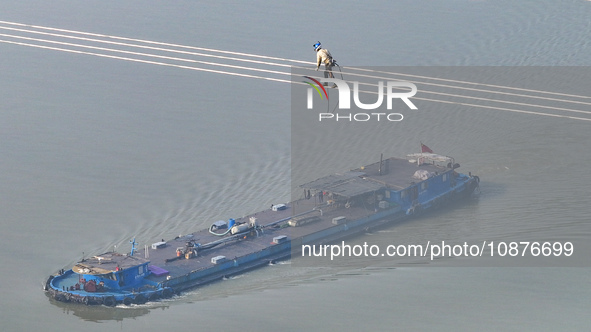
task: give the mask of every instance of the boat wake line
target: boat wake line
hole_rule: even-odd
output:
[[[291,84],[307,84],[291,79],[292,69],[314,71],[315,63],[308,61],[169,43],[47,27],[4,21],[0,21],[0,43],[78,54],[198,71]],[[420,96],[414,96],[413,99],[441,103],[453,104],[482,109],[570,119],[581,121],[591,121],[591,97],[587,96],[466,81],[389,71],[355,67],[343,67],[342,73],[348,79],[406,80],[420,86]],[[379,94],[372,89],[379,85],[360,81],[359,85],[371,88],[359,92],[369,94]]]

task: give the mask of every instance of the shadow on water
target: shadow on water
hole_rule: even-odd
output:
[[[101,305],[92,305],[88,306],[75,303],[65,303],[56,300],[47,295],[49,302],[53,305],[62,310],[63,313],[67,315],[73,315],[85,321],[98,323],[106,321],[122,321],[126,319],[134,319],[147,314],[152,310],[157,309],[166,310],[170,306],[163,302],[149,302],[143,305],[133,305],[129,306],[119,305],[115,307],[109,307]]]

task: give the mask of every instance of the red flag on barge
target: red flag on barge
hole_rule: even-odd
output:
[[[421,152],[424,153],[433,153],[433,151],[427,146],[422,143],[421,144]]]

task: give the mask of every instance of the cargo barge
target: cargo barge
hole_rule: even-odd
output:
[[[300,186],[304,192],[302,198],[285,204],[277,204],[266,210],[245,217],[214,222],[209,228],[167,241],[158,241],[138,251],[133,238],[131,252],[127,254],[109,252],[84,259],[68,270],[61,270],[47,279],[43,289],[57,301],[110,306],[138,304],[172,296],[182,291],[279,260],[288,258],[307,244],[330,243],[361,232],[441,207],[470,196],[479,186],[479,177],[455,172],[459,166],[452,158],[431,153],[418,153],[402,158],[390,158],[347,172],[326,176]]]

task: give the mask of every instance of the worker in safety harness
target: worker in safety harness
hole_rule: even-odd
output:
[[[323,49],[319,41],[313,45],[315,50],[317,54],[317,66],[316,70],[317,72],[322,62],[325,66],[324,77],[327,78],[334,78],[332,71],[332,69],[336,62],[332,57],[330,53],[327,49]]]

